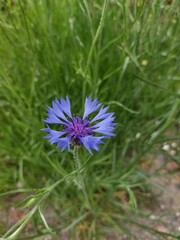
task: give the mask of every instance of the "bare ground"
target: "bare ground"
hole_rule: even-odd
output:
[[[173,234],[180,235],[180,173],[179,175],[180,166],[174,161],[169,161],[165,162],[164,156],[159,154],[156,161],[154,161],[153,167],[148,167],[148,171],[154,172],[157,169],[161,169],[158,177],[152,179],[152,183],[161,186],[160,188],[153,188],[152,191],[156,199],[151,201],[145,206],[143,210],[149,215],[149,219],[141,220],[148,226],[152,227],[158,231]],[[25,210],[20,211],[12,205],[16,201],[23,196],[18,194],[10,198],[4,198],[9,204],[1,204],[0,209],[0,232],[4,232],[4,230],[11,226],[24,216],[28,212]],[[145,240],[162,239],[173,240],[172,236],[166,236],[162,238],[153,232],[146,231],[140,228],[133,224],[128,226],[134,236],[128,236],[124,234],[114,233],[108,233],[105,237],[100,239],[115,240],[128,240],[135,239],[136,235],[138,240]],[[39,240],[70,239],[68,233],[59,233],[59,237],[57,238],[50,236],[35,237],[34,239]],[[48,208],[46,213],[48,222],[50,226],[56,225],[56,220],[51,213],[51,208],[52,207]],[[29,232],[32,232],[32,224],[28,223],[25,229],[25,235],[29,235]]]

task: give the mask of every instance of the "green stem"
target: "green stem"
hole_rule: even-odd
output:
[[[78,185],[81,189],[83,193],[87,204],[89,209],[91,210],[92,209],[91,206],[90,202],[85,186],[82,175],[81,171],[78,171],[77,174],[77,181]],[[81,167],[81,162],[79,158],[78,151],[78,147],[75,146],[74,148],[73,155],[74,160],[76,168],[78,169],[76,170],[80,170],[82,166]]]
[[[86,80],[89,67],[89,66],[91,62],[93,51],[95,47],[95,45],[99,37],[104,24],[106,11],[108,3],[108,0],[105,0],[103,6],[102,12],[100,20],[99,25],[98,27],[92,43],[88,56],[87,61],[85,68],[84,75],[85,80],[83,86],[83,99],[85,98],[86,88],[86,86],[87,80]]]

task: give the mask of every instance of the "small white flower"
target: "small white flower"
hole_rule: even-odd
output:
[[[175,150],[171,150],[170,153],[170,154],[174,156],[175,154],[176,156],[176,151]]]
[[[162,148],[163,150],[168,151],[170,150],[170,146],[167,144],[165,144]]]
[[[172,145],[173,148],[176,148],[177,147],[177,143],[175,142],[173,142]]]
[[[136,139],[139,139],[141,137],[141,133],[137,133],[135,136]]]

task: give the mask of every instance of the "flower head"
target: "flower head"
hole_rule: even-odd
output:
[[[58,148],[60,148],[63,152],[67,147],[70,151],[70,145],[83,146],[92,154],[91,148],[99,152],[99,144],[104,144],[103,139],[108,138],[115,135],[113,132],[116,124],[113,122],[115,118],[113,113],[107,113],[108,107],[104,107],[102,104],[98,103],[98,99],[92,100],[92,97],[87,97],[85,103],[84,109],[84,113],[82,117],[73,117],[71,113],[71,105],[69,99],[67,95],[66,99],[62,98],[61,97],[60,101],[56,98],[52,103],[52,107],[47,106],[48,117],[43,121],[48,125],[43,130],[49,134],[44,137],[49,139],[50,144],[56,143]],[[49,124],[54,124],[58,125],[59,129],[58,130],[54,130],[49,127]],[[100,109],[96,116],[90,119],[90,115]]]

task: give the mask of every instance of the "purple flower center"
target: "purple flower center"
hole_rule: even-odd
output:
[[[77,118],[74,118],[70,121],[68,123],[65,128],[65,130],[71,138],[72,142],[78,145],[79,145],[83,144],[79,141],[79,138],[84,137],[88,135],[92,135],[92,133],[93,129],[89,126],[89,120],[86,119],[84,120],[79,117],[75,117]]]

